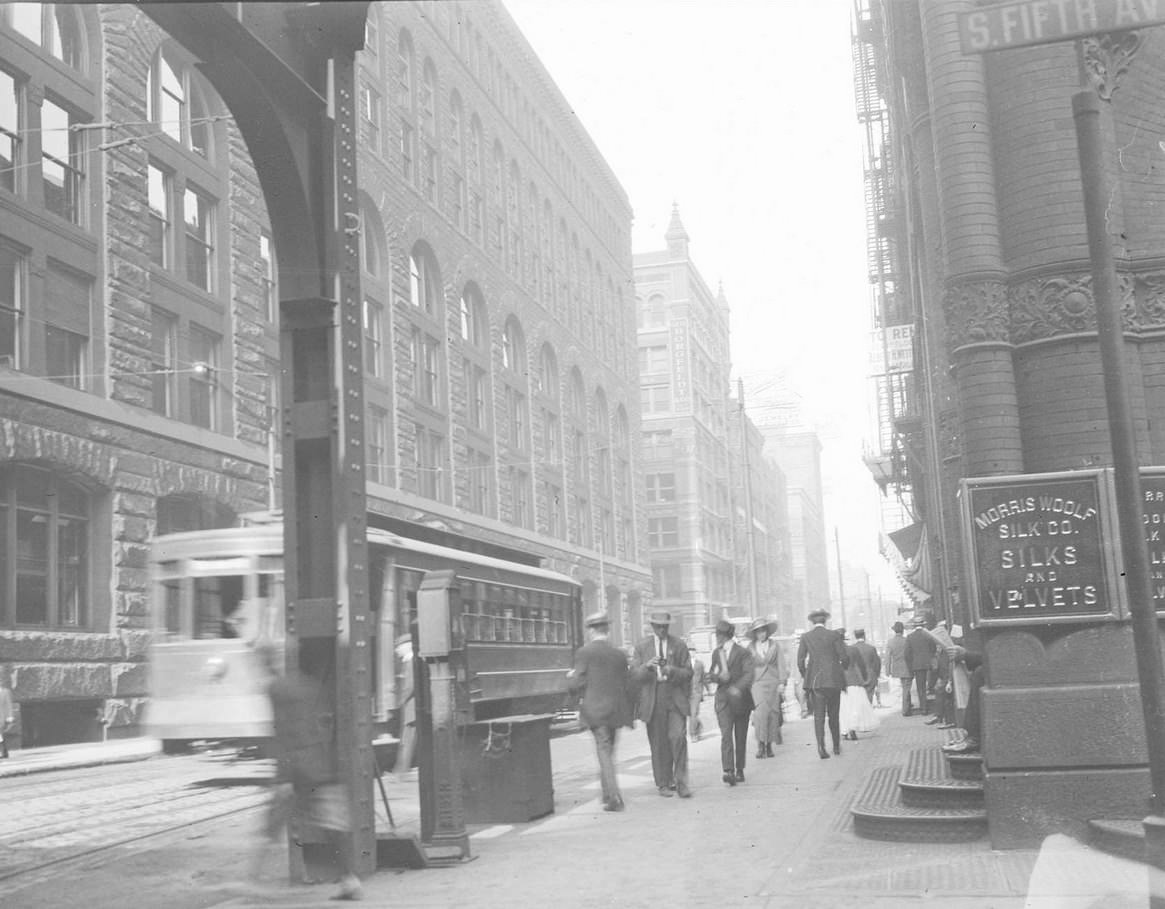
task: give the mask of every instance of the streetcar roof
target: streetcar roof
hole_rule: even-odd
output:
[[[151,553],[152,561],[158,563],[197,559],[228,559],[249,554],[259,556],[281,556],[283,549],[283,524],[274,521],[249,526],[173,533],[157,537],[153,541]],[[368,531],[369,543],[390,547],[397,550],[431,556],[479,567],[506,571],[574,586],[580,583],[567,575],[554,571],[431,543],[420,541],[371,527]]]

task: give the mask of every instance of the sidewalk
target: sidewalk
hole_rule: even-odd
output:
[[[757,761],[749,754],[745,784],[729,788],[720,781],[719,735],[711,732],[689,747],[693,799],[660,798],[655,790],[643,725],[620,736],[618,770],[628,810],[618,815],[601,811],[593,746],[588,733],[553,737],[555,813],[527,824],[470,826],[471,862],[419,870],[381,869],[364,882],[366,904],[426,909],[471,904],[477,909],[555,907],[748,907],[820,909],[858,902],[866,909],[896,909],[924,902],[950,909],[1122,909],[1148,905],[1144,868],[1104,856],[1065,837],[1050,837],[1042,851],[994,852],[988,842],[919,844],[863,840],[854,835],[848,807],[870,773],[878,767],[904,762],[910,750],[940,743],[943,734],[915,719],[880,709],[881,728],[855,743],[843,742],[843,755],[826,760],[817,758],[810,720],[791,721],[774,759]],[[328,905],[333,885],[291,886],[286,883],[286,851],[277,848],[260,889],[243,883],[258,840],[259,812],[249,812],[87,862],[84,869],[31,883],[5,901],[15,909],[89,909],[133,903],[180,909],[200,907],[303,907]],[[43,770],[54,761],[146,757],[157,744],[120,742],[49,750],[36,762]],[[394,817],[404,831],[416,830],[416,784],[385,778]]]
[[[161,754],[161,743],[157,739],[131,738],[97,742],[12,750],[8,759],[0,761],[0,778],[55,770],[143,760]]]

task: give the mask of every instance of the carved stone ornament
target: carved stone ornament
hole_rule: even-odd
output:
[[[1142,42],[1142,33],[1137,31],[1123,31],[1107,33],[1082,39],[1083,53],[1083,67],[1089,81],[1102,100],[1109,101],[1119,85],[1120,80],[1127,71]]]
[[[1067,334],[1097,331],[1097,325],[1091,275],[1035,279],[1019,284],[1011,289],[1012,340],[1016,345]],[[1133,277],[1127,274],[1117,275],[1122,324],[1125,330],[1136,330],[1138,320]]]
[[[959,284],[948,288],[942,298],[951,350],[970,344],[1009,340],[1008,300],[1005,285],[997,281],[982,281]]]
[[[1137,282],[1139,286],[1139,305],[1137,313],[1138,328],[1158,328],[1165,327],[1165,272],[1151,272],[1137,275]]]

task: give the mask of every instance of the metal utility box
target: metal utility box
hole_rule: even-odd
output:
[[[549,735],[552,714],[540,715],[518,715],[471,723],[461,729],[460,756],[463,802],[466,822],[471,824],[524,822],[552,813],[554,809],[553,787]]]

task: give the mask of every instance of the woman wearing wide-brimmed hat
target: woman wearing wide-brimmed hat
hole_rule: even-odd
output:
[[[757,742],[757,759],[773,756],[772,745],[781,743],[781,727],[783,720],[781,703],[789,673],[788,666],[777,642],[770,638],[776,627],[776,621],[762,618],[753,622],[748,632],[750,640],[748,647],[752,654],[754,662],[754,678],[752,690],[755,707],[753,715],[753,724]]]

